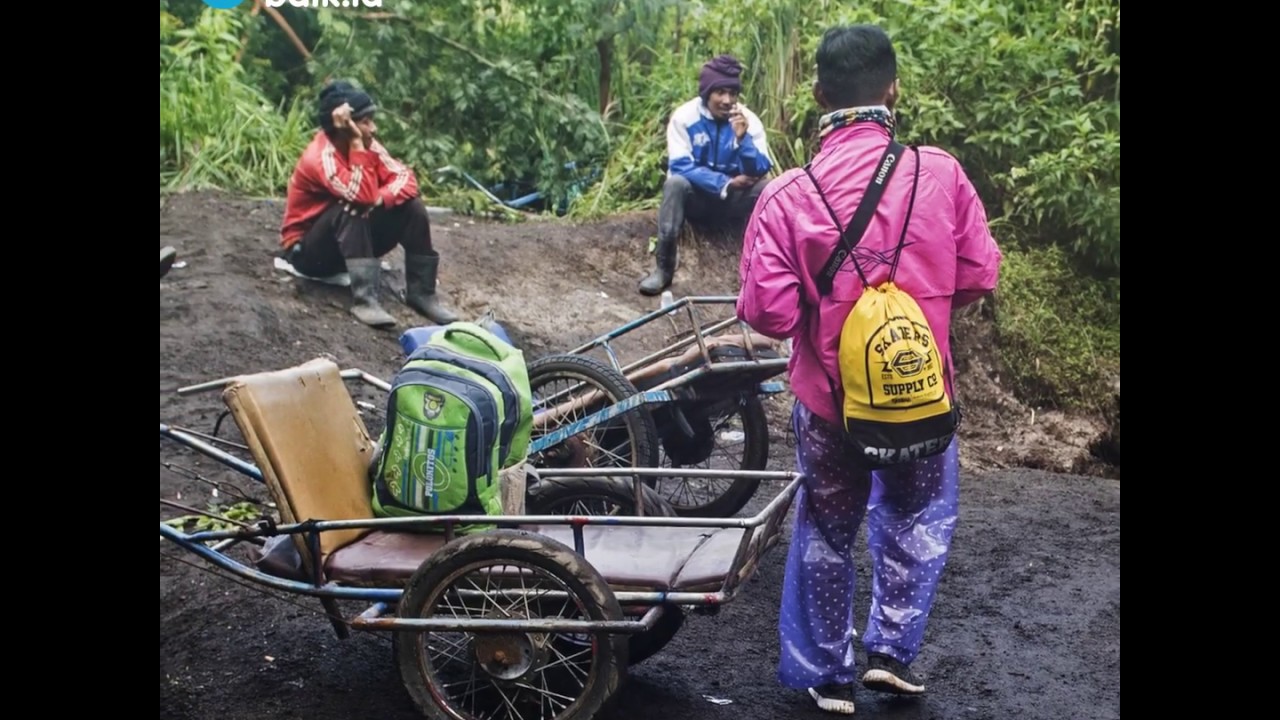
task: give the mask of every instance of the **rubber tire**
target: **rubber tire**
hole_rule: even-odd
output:
[[[604,579],[593,566],[567,546],[551,538],[524,530],[498,529],[455,539],[428,558],[411,577],[401,598],[398,611],[400,617],[423,617],[422,609],[449,577],[466,566],[481,560],[502,560],[524,562],[544,570],[564,583],[582,602],[590,620],[621,620],[625,617],[616,597]],[[557,715],[555,720],[585,720],[597,714],[619,690],[626,677],[629,649],[626,635],[598,633],[596,637],[597,661],[583,693],[565,714]],[[393,649],[404,686],[418,710],[433,720],[457,720],[436,702],[422,667],[426,657],[420,659],[421,643],[416,642],[416,632],[404,631],[394,633]]]
[[[743,422],[744,452],[740,470],[758,471],[767,469],[770,441],[767,417],[760,397],[754,394],[742,395],[739,410]],[[746,506],[758,491],[760,481],[755,479],[735,479],[726,491],[714,500],[703,505],[694,506],[671,503],[678,515],[686,517],[704,517],[725,518],[732,517]]]
[[[174,264],[177,256],[177,250],[171,246],[167,246],[160,249],[160,276],[161,280],[167,274]]]
[[[541,479],[530,487],[526,502],[526,514],[537,515],[561,514],[552,511],[551,506],[577,497],[602,498],[625,506],[632,505],[630,514],[634,515],[634,497],[630,479],[613,478],[569,477]],[[668,644],[683,625],[685,613],[678,605],[666,604],[665,612],[652,629],[646,632],[628,635],[630,665],[634,665],[650,657]],[[647,516],[662,517],[676,517],[677,513],[670,503],[653,488],[642,484]],[[635,619],[642,617],[645,607]]]
[[[588,382],[605,393],[612,404],[618,404],[639,393],[635,386],[613,367],[590,356],[570,354],[556,354],[539,358],[528,365],[530,388],[536,392],[540,380],[546,383],[548,378],[567,376],[571,379]],[[657,428],[649,409],[641,405],[621,417],[628,429],[633,447],[631,467],[657,467],[660,461],[660,443]]]
[[[629,666],[634,666],[653,656],[668,644],[676,635],[683,625],[686,615],[683,609],[678,605],[667,603],[664,607],[664,612],[652,629],[647,632],[631,635],[629,645]]]
[[[601,499],[622,505],[624,515],[637,515],[631,478],[615,477],[554,477],[540,479],[529,486],[526,495],[526,515],[553,515],[570,514],[554,511],[554,505],[580,498]],[[646,516],[663,517],[674,517],[678,514],[670,502],[649,485],[641,483],[642,493]]]

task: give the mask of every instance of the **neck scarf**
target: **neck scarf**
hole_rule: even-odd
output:
[[[855,107],[838,110],[823,115],[819,121],[819,137],[824,137],[836,129],[862,122],[873,122],[882,126],[889,132],[891,138],[895,136],[896,129],[894,116],[884,105],[878,106]]]

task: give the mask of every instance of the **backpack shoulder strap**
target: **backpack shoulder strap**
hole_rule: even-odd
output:
[[[824,296],[831,292],[835,276],[846,258],[850,259],[864,285],[869,284],[855,258],[853,249],[865,233],[886,186],[906,148],[894,140],[890,140],[864,195],[847,228],[841,231],[840,242],[833,250],[824,266],[814,277],[819,295]],[[828,210],[836,227],[840,229],[840,223],[807,164],[803,169],[818,190],[820,198]]]

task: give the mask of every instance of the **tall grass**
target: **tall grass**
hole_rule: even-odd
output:
[[[298,97],[288,106],[275,107],[244,77],[243,68],[235,59],[243,24],[238,13],[205,10],[191,27],[180,27],[175,19],[162,13],[160,87],[160,186],[162,192],[182,189],[217,188],[259,195],[277,195],[283,192],[297,157],[312,135],[311,123]]]

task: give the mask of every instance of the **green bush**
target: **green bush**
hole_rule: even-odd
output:
[[[657,207],[664,168],[664,125],[670,111],[695,94],[700,65],[715,54],[734,53],[745,63],[743,100],[763,119],[781,170],[805,163],[815,150],[814,54],[823,31],[838,23],[873,22],[887,28],[898,50],[903,96],[898,107],[900,140],[943,147],[962,162],[978,189],[1009,261],[998,305],[1003,354],[1029,401],[1039,404],[1091,403],[1092,382],[1118,368],[1120,236],[1120,17],[1118,0],[874,0],[854,4],[823,0],[612,0],[384,0],[382,9],[290,13],[314,56],[304,64],[280,30],[260,17],[247,26],[249,3],[232,11],[199,10],[195,0],[172,0],[186,23],[169,14],[161,1],[161,190],[204,185],[278,195],[311,131],[307,110],[322,79],[342,76],[370,89],[381,105],[380,132],[392,151],[416,169],[425,192],[435,203],[473,208],[479,193],[457,173],[435,173],[447,164],[510,197],[538,190],[579,218]],[[599,174],[582,193],[583,169]],[[234,61],[247,37],[248,56]]]
[[[282,195],[299,153],[311,139],[313,129],[302,104],[296,101],[283,108],[273,106],[255,86],[245,81],[242,66],[235,61],[243,17],[236,13],[205,9],[195,24],[185,28],[176,17],[161,11],[160,124],[160,190],[211,187],[263,195]]]
[[[1038,407],[1070,407],[1097,410],[1107,407],[1112,395],[1112,380],[1120,374],[1120,279],[1099,280],[1081,272],[1062,248],[1053,246],[1029,249],[1007,248],[995,305],[1000,356],[1020,398]]]

